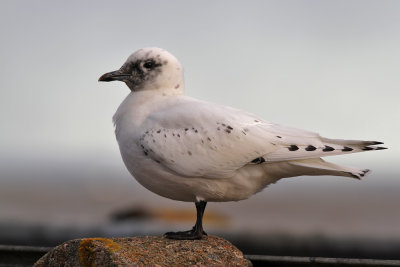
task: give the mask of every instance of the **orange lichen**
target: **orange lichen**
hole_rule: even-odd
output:
[[[110,239],[106,238],[87,238],[81,240],[78,250],[79,257],[81,264],[85,267],[93,267],[95,258],[94,257],[96,248],[100,247],[104,247],[109,254],[111,254],[121,249],[121,246],[117,243]]]

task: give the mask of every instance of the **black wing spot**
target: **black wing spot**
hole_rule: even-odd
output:
[[[183,129],[186,131],[187,131],[190,129],[188,128]]]
[[[341,150],[344,152],[354,151],[353,150],[353,148],[347,147],[346,146]]]
[[[278,138],[283,138],[280,136],[275,136]]]
[[[257,164],[260,164],[265,162],[265,159],[263,157],[259,157],[255,159],[250,162]]]
[[[188,155],[191,156],[192,154],[192,152],[190,151],[188,151]]]
[[[233,130],[233,128],[232,127],[228,125],[227,127],[229,130]]]
[[[304,149],[307,151],[315,151],[316,149],[317,148],[311,145],[308,146]]]
[[[295,145],[292,145],[288,147],[288,150],[291,151],[296,151],[300,148],[299,147]]]
[[[330,152],[336,150],[334,148],[329,146],[325,146],[325,148],[321,151],[326,152]]]
[[[160,129],[156,132],[159,133],[161,132],[161,129]]]
[[[373,150],[375,148],[369,147],[365,147],[361,149],[365,151]]]

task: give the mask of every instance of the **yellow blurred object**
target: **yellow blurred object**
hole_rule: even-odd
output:
[[[160,210],[151,211],[152,215],[156,218],[171,222],[184,222],[186,221],[191,222],[195,221],[196,215],[196,211],[189,209],[179,209],[181,210],[173,209],[158,209]],[[209,209],[204,216],[203,221],[209,224],[221,226],[222,225],[227,225],[229,221],[229,217],[219,214],[221,213],[216,213]]]

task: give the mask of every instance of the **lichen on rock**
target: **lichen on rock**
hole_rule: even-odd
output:
[[[251,262],[243,257],[242,252],[226,240],[215,236],[207,236],[199,240],[171,240],[163,237],[151,236],[146,236],[142,237],[122,238],[91,238],[72,240],[64,243],[56,247],[50,251],[35,263],[35,267],[48,266],[121,266],[127,265],[134,266],[252,266]]]

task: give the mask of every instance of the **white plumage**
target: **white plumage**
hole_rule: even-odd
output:
[[[120,70],[103,75],[99,80],[104,81],[120,80],[125,82],[132,91],[119,107],[114,117],[117,138],[123,160],[131,174],[146,188],[162,196],[176,200],[196,202],[203,201],[233,201],[245,199],[282,178],[303,175],[332,175],[362,178],[368,171],[349,168],[326,162],[319,157],[372,150],[383,149],[375,146],[381,142],[369,141],[339,140],[324,138],[315,133],[274,124],[263,120],[252,114],[229,107],[197,100],[184,95],[183,69],[178,60],[165,50],[158,48],[144,48],[132,54]]]

